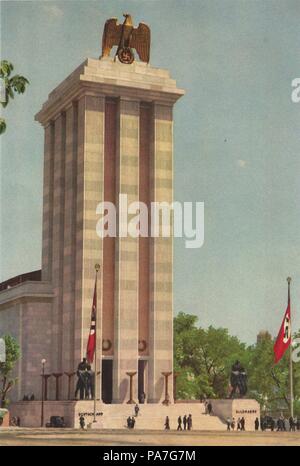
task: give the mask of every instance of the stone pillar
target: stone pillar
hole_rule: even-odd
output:
[[[145,204],[148,208],[148,236],[150,232],[150,222],[151,218],[150,211],[150,171],[152,151],[153,125],[153,113],[151,104],[142,102],[140,106],[140,119],[139,142],[139,200]],[[150,290],[150,273],[149,266],[151,237],[139,237],[139,291],[138,289],[139,305],[139,357],[144,357],[149,355],[149,322]]]
[[[45,131],[44,138],[44,170],[43,193],[43,216],[42,239],[42,279],[51,281],[52,276],[52,234],[53,212],[53,177],[54,159],[53,155],[54,147],[54,125],[51,120],[47,122],[44,131]]]
[[[173,240],[172,235],[168,237],[159,237],[151,239],[150,264],[150,342],[149,375],[148,386],[149,402],[159,402],[164,400],[164,379],[161,372],[173,372],[173,291],[172,287],[173,279]],[[155,103],[154,108],[154,124],[152,154],[151,178],[150,182],[151,188],[151,202],[165,202],[172,203],[173,199],[173,130],[172,107]],[[170,402],[173,402],[173,383],[170,377],[169,386]]]
[[[125,372],[138,370],[138,238],[127,237],[116,237],[116,249],[115,302],[114,358],[113,365],[113,403],[128,401],[129,393],[129,379]],[[120,99],[119,110],[119,128],[117,158],[117,204],[121,193],[127,195],[128,204],[138,200],[139,166],[138,160],[139,154],[139,103],[132,100]],[[137,376],[134,380],[133,393],[133,398],[137,400]],[[117,217],[117,225],[119,222],[119,211]],[[127,217],[124,221],[127,226]]]
[[[64,257],[63,264],[64,286],[62,309],[62,369],[66,372],[73,372],[76,367],[76,361],[74,361],[74,321],[73,317],[75,308],[76,258],[76,206],[77,192],[76,188],[77,176],[77,143],[78,121],[78,107],[77,103],[72,103],[66,110],[66,132],[65,155],[65,184],[64,207]],[[73,377],[69,382],[65,377],[62,380],[62,399],[68,399],[69,393],[74,392],[74,381]]]
[[[54,125],[54,169],[53,192],[53,209],[52,242],[53,246],[52,251],[52,282],[54,295],[52,311],[52,338],[51,347],[52,351],[50,372],[61,372],[62,366],[62,335],[63,315],[62,311],[64,279],[63,270],[64,242],[64,212],[65,174],[65,114],[62,112],[57,115]],[[50,385],[50,392],[52,396],[55,394],[55,386],[52,382]]]
[[[115,247],[116,241],[114,237],[107,236],[103,240],[103,260],[102,267],[103,289],[102,297],[103,305],[103,356],[112,356],[114,350],[113,346],[114,334],[114,317],[115,307],[114,303],[115,279]],[[116,161],[117,139],[117,121],[119,120],[118,101],[114,99],[105,98],[105,116],[104,171],[103,175],[104,181],[104,201],[116,205]]]
[[[86,354],[86,349],[89,332],[95,276],[95,263],[102,264],[102,241],[96,234],[96,207],[103,199],[103,167],[104,145],[104,97],[97,95],[85,95],[78,101],[78,140],[77,163],[77,197],[76,202],[77,212],[76,235],[76,286],[74,361],[75,366]],[[98,294],[97,313],[97,367],[101,372],[102,335],[101,321],[102,309],[102,269],[99,273],[97,296]],[[101,388],[98,383],[98,391],[101,399]]]

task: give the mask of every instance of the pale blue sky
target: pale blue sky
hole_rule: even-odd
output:
[[[300,105],[291,102],[291,80],[300,76],[300,0],[274,1],[202,0],[68,1],[1,2],[1,58],[14,62],[15,72],[26,75],[31,83],[25,95],[18,97],[5,111],[8,127],[6,134],[1,137],[1,263],[0,280],[40,267],[42,190],[43,130],[33,119],[50,91],[87,57],[98,58],[104,20],[115,15],[121,20],[123,11],[131,12],[136,25],[140,21],[148,22],[152,31],[151,65],[168,68],[180,87],[186,88],[186,96],[175,105],[175,199],[181,201],[205,201],[205,245],[199,250],[185,250],[184,240],[175,240],[174,299],[175,312],[182,311],[197,314],[201,325],[224,326],[247,342],[253,342],[259,329],[267,329],[273,334],[277,333],[286,305],[286,277],[291,274],[295,327],[300,328],[300,156]]]

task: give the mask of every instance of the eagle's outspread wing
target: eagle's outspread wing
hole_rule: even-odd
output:
[[[147,25],[143,23],[139,23],[138,28],[133,28],[132,35],[130,45],[133,48],[135,48],[139,56],[140,60],[149,63],[150,57],[150,29]]]
[[[116,45],[118,46],[121,38],[122,32],[122,24],[118,24],[118,22],[117,18],[111,18],[106,21],[104,28],[102,39],[102,57],[110,56],[109,55],[112,47]]]

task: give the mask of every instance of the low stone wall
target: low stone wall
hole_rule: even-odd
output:
[[[15,416],[20,418],[20,427],[41,427],[41,415],[42,405],[41,401],[19,401],[11,404],[10,411],[11,417]],[[74,427],[74,417],[76,401],[44,401],[44,426],[49,421],[51,416],[63,416],[67,427]]]
[[[238,418],[245,417],[245,429],[248,431],[255,431],[255,425],[254,425],[256,417],[260,418],[260,407],[259,403],[255,400],[251,399],[211,399],[210,401],[212,405],[213,414],[217,416],[225,422],[228,417],[232,419],[233,417],[236,422]]]

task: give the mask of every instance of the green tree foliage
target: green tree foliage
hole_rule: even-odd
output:
[[[16,363],[20,356],[20,348],[18,344],[14,338],[9,335],[5,335],[4,338],[6,350],[6,360],[4,363],[0,363],[0,407],[6,408],[9,402],[7,398],[8,393],[18,380],[12,377],[11,373],[14,368]]]
[[[180,312],[174,321],[174,362],[175,370],[180,374],[177,379],[177,398],[187,399],[190,398],[198,399],[202,396],[217,397],[223,398],[228,396],[230,368],[234,361],[238,358],[243,364],[247,365],[247,353],[245,345],[239,341],[237,337],[230,336],[227,329],[220,328],[216,329],[211,326],[207,329],[197,328],[196,325],[197,317],[189,315]]]
[[[290,405],[289,394],[289,356],[288,351],[280,362],[274,366],[274,356],[273,349],[274,341],[268,333],[259,338],[255,345],[248,346],[241,342],[237,337],[229,335],[228,330],[223,328],[215,328],[211,326],[207,329],[197,327],[197,317],[180,312],[174,320],[174,369],[178,374],[176,387],[178,399],[198,399],[202,396],[224,398],[228,397],[231,366],[236,360],[240,360],[242,364],[246,369],[248,374],[248,396],[257,400],[264,411],[277,413],[284,410],[287,414]],[[300,363],[293,363],[295,404],[295,412],[300,414]]]
[[[24,76],[18,75],[11,76],[11,72],[14,70],[13,64],[3,59],[0,64],[0,77],[3,94],[4,94],[1,99],[1,104],[4,108],[9,104],[10,99],[14,99],[15,93],[19,94],[23,94],[26,89],[26,85],[30,83]],[[6,123],[4,119],[0,117],[0,134],[4,133],[6,129]]]
[[[289,376],[289,351],[287,351],[281,360],[274,366],[274,354],[273,350],[274,342],[271,338],[266,337],[259,341],[254,345],[248,348],[250,356],[250,362],[248,370],[249,376],[249,395],[257,399],[263,409],[267,411],[276,413],[280,411],[288,413],[290,406],[290,399],[289,395],[290,391]],[[299,396],[300,398],[300,362],[293,364],[294,393],[295,399],[294,411],[300,414]],[[295,333],[294,338],[298,335]]]

